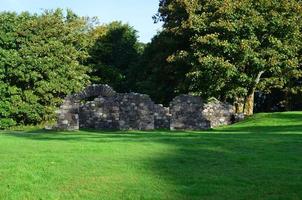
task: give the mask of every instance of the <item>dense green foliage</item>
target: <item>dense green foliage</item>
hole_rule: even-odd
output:
[[[164,22],[164,32],[168,32],[174,39],[188,45],[182,45],[166,58],[175,65],[174,71],[192,66],[190,70],[186,75],[189,82],[188,89],[192,92],[201,95],[206,98],[213,96],[222,100],[228,100],[233,102],[245,100],[245,106],[249,115],[253,105],[253,96],[256,89],[268,92],[272,88],[287,88],[287,92],[295,92],[301,89],[301,85],[292,86],[302,75],[301,69],[302,13],[302,2],[296,0],[284,1],[259,0],[255,1],[211,0],[202,1],[198,0],[161,0],[157,19]],[[182,64],[182,68],[178,67],[180,61],[187,63]]]
[[[138,41],[137,31],[129,25],[117,22],[95,26],[95,21],[78,16],[68,10],[65,14],[62,10],[48,11],[41,14],[17,13],[4,12],[0,13],[0,129],[12,126],[26,124],[37,124],[53,118],[55,109],[67,94],[78,91],[90,83],[107,83],[119,92],[136,92],[149,94],[155,102],[167,105],[174,97],[182,93],[190,93],[201,96],[206,99],[212,97],[235,104],[239,112],[245,110],[245,114],[252,114],[254,105],[254,94],[256,90],[261,96],[256,103],[256,109],[263,111],[280,109],[289,110],[299,107],[297,103],[301,102],[302,86],[302,2],[297,0],[280,1],[262,0],[251,1],[247,0],[160,0],[158,13],[153,20],[163,22],[163,29],[147,44],[143,44]]]
[[[302,199],[302,193],[302,113],[289,113],[259,114],[244,122],[232,126],[204,132],[168,132],[164,131],[146,132],[97,132],[83,131],[75,133],[61,132],[42,132],[35,130],[24,132],[0,132],[0,199],[99,199],[169,199],[173,200],[182,199],[211,199],[215,200],[236,199]]]
[[[135,84],[135,89],[140,92],[148,94],[157,102],[162,103],[167,105],[174,97],[182,93],[186,93],[185,83],[186,79],[184,75],[188,72],[188,68],[183,66],[186,63],[170,63],[167,59],[178,47],[182,45],[180,42],[175,40],[172,35],[165,32],[161,32],[153,38],[151,43],[147,44],[143,54],[138,65],[139,68],[131,76],[136,77]]]
[[[52,115],[56,106],[61,102],[61,98],[67,94],[79,90],[88,83],[87,68],[81,64],[88,55],[87,50],[89,43],[87,35],[89,27],[86,20],[77,16],[69,10],[65,16],[61,10],[57,10],[52,12],[46,12],[40,15],[34,15],[27,13],[15,14],[17,13],[0,13],[0,103],[0,128],[4,128],[16,124],[34,124],[49,119]]]
[[[142,45],[138,42],[138,38],[136,30],[132,27],[127,24],[123,24],[120,22],[112,22],[112,23],[100,26],[95,28],[92,33],[95,39],[93,46],[90,50],[90,57],[86,64],[91,66],[92,70],[90,74],[93,83],[99,83],[108,84],[114,88],[118,91],[123,92],[131,90],[130,85],[131,76],[131,72],[136,65],[139,60],[142,49]]]

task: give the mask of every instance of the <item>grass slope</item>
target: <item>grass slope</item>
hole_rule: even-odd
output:
[[[203,132],[175,132],[163,131],[141,132],[95,132],[91,131],[69,132],[46,132],[42,131],[0,132],[0,199],[129,199],[211,199],[215,200],[224,199],[298,199],[302,199],[302,112],[292,112],[290,113],[259,114],[245,121],[232,126],[219,128],[211,131]]]

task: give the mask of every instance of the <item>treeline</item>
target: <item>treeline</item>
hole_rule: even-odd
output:
[[[262,111],[295,109],[301,106],[302,48],[302,3],[296,0],[282,1],[261,0],[257,1],[200,0],[160,0],[158,13],[154,16],[154,20],[163,22],[163,29],[147,44],[143,44],[138,41],[137,31],[129,25],[117,22],[97,26],[94,19],[78,16],[70,10],[64,12],[60,9],[39,14],[2,12],[0,16],[0,128],[25,124],[36,124],[53,119],[56,108],[67,94],[76,92],[93,83],[104,83],[110,85],[120,92],[137,92],[149,94],[156,102],[166,104],[178,94],[185,93],[200,95],[205,99],[212,97],[233,103],[239,112],[244,112],[248,115],[253,114],[253,108]],[[254,104],[255,93],[257,98]]]
[[[302,109],[302,100],[301,96],[302,84],[302,2],[297,0],[278,1],[266,0],[257,0],[253,1],[247,0],[207,0],[203,1],[197,0],[160,0],[159,10],[154,20],[164,22],[163,31],[153,38],[152,42],[148,44],[144,52],[142,64],[143,68],[138,86],[139,90],[144,91],[160,102],[167,103],[176,95],[180,93],[189,93],[200,95],[205,99],[212,97],[233,103],[236,107],[238,112],[243,112],[247,115],[252,115],[255,107],[258,111],[269,111]]]
[[[47,11],[40,15],[25,12],[20,14],[6,12],[0,13],[0,127],[3,128],[16,125],[25,124],[35,124],[52,119],[55,107],[61,102],[61,98],[67,94],[78,90],[89,83],[88,67],[83,64],[89,55],[87,51],[91,42],[89,36],[89,25],[85,19],[80,18],[69,10],[65,16],[61,10]]]
[[[4,12],[0,13],[0,128],[5,128],[17,125],[37,124],[54,119],[56,109],[66,95],[82,90],[85,86],[95,83],[107,83],[121,92],[127,92],[133,90],[136,77],[131,75],[138,70],[138,64],[144,51],[144,44],[138,42],[137,31],[129,25],[118,22],[102,25],[97,25],[95,19],[78,16],[70,10],[65,11],[58,9],[53,11],[46,11],[41,14],[31,14],[27,12],[20,13]]]

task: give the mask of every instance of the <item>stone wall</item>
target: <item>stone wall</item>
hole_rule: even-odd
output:
[[[118,102],[120,102],[119,112],[120,114],[119,129],[124,130],[150,130],[154,129],[154,103],[150,98],[148,95],[138,94],[134,93],[130,93],[128,94],[119,94],[117,98],[118,98]]]
[[[78,93],[68,96],[68,98],[74,100],[72,101],[79,100],[84,100],[88,98],[95,97],[111,97],[116,95],[116,93],[110,86],[106,85],[97,85],[95,84],[87,87],[82,91]]]
[[[133,93],[128,93],[122,94],[114,92],[107,88],[105,93],[102,93],[102,87],[98,87],[94,86],[84,90],[83,92],[69,96],[65,100],[57,113],[58,117],[56,129],[71,130],[78,130],[79,128],[96,129],[108,129],[131,130],[150,130],[154,129],[154,103],[148,95]],[[89,98],[97,96],[93,101],[88,101],[81,104],[80,101]],[[97,95],[101,93],[101,96]]]
[[[57,113],[57,124],[55,128],[57,129],[64,130],[78,130],[79,128],[79,104],[78,102],[73,100],[68,97],[64,100],[64,101],[60,108],[56,113]]]
[[[119,129],[120,114],[119,111],[119,104],[116,100],[115,96],[111,97],[99,97],[97,98],[93,101],[88,102],[80,106],[79,119],[80,128],[97,129]]]
[[[155,129],[170,129],[171,116],[170,112],[170,108],[164,106],[160,104],[155,104],[154,107],[154,123]]]
[[[94,101],[88,102],[80,107],[80,128],[108,129],[131,130],[141,130],[164,129],[170,129],[170,119],[169,108],[166,108],[161,105],[154,104],[148,95],[139,94],[135,93],[126,93],[124,94],[117,94],[112,97],[100,97],[95,99]]]
[[[56,113],[57,113],[57,123],[55,127],[53,127],[54,129],[65,130],[77,130],[81,127],[79,118],[80,110],[81,103],[79,102],[88,98],[101,96],[106,97],[108,97],[116,95],[116,93],[110,86],[106,85],[92,85],[87,87],[82,91],[78,93],[71,95],[67,96],[64,100],[60,108]]]
[[[235,117],[235,107],[229,104],[220,102],[221,101],[216,100],[212,100],[212,101],[205,104],[204,104],[202,112],[203,117],[209,121],[210,123],[210,128],[213,128],[224,125],[229,125],[233,123],[234,123]]]
[[[79,128],[100,129],[135,130],[169,129],[174,130],[202,130],[233,123],[235,120],[242,119],[242,115],[235,115],[235,111],[234,107],[228,104],[220,102],[216,100],[206,103],[200,97],[187,95],[181,95],[175,98],[170,104],[169,108],[154,103],[148,95],[133,93],[116,93],[112,88],[107,85],[93,85],[88,87],[80,93],[74,94],[66,97],[60,109],[57,113],[58,117],[56,129],[71,130],[78,130]]]
[[[210,128],[210,121],[203,117],[202,113],[203,109],[203,102],[201,98],[201,97],[186,95],[181,95],[177,97],[173,99],[173,100],[170,104],[171,120],[170,129],[173,130],[201,130]]]
[[[228,125],[234,123],[235,117],[235,108],[231,104],[223,103],[217,100],[213,100],[207,103],[203,102],[201,98],[196,96],[185,95],[181,95],[173,99],[170,105],[171,115],[172,116],[171,121],[170,130],[178,130],[176,129],[184,130],[204,130],[224,125]]]

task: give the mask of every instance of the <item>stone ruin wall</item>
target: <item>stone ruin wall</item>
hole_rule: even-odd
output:
[[[204,104],[202,114],[210,123],[210,128],[214,128],[219,126],[228,125],[229,125],[235,122],[236,120],[235,107],[227,103],[223,103],[217,100],[214,100]]]
[[[171,116],[170,112],[170,108],[166,107],[165,107],[161,104],[155,104],[154,107],[154,125],[155,129],[170,129]]]
[[[202,97],[198,97],[187,95],[181,95],[175,98],[174,98],[170,104],[170,110],[172,118],[171,119],[170,129],[173,130],[196,130],[209,129],[210,127],[210,122],[202,115],[203,107],[203,102],[201,98]]]
[[[82,106],[81,105],[79,114],[80,122],[80,128],[107,129],[132,130],[150,130],[154,129],[154,113],[153,109],[155,105],[147,95],[132,93],[127,94],[117,94],[111,97],[97,97],[94,101],[88,102]]]
[[[95,101],[88,102],[80,107],[79,113],[80,127],[81,128],[85,128],[102,129],[100,128],[109,129],[119,129],[119,123],[120,117],[119,110],[119,106],[117,102],[115,102],[114,97],[100,97],[93,100]]]
[[[170,104],[171,116],[172,114],[170,129],[175,130],[179,129],[182,130],[204,130],[224,125],[229,125],[235,122],[235,109],[232,105],[215,100],[204,103],[201,97],[188,95],[181,95],[173,99],[173,100]]]
[[[57,122],[56,129],[65,130],[78,130],[81,128],[91,129],[124,130],[147,130],[160,129],[183,130],[203,130],[233,123],[236,118],[235,109],[230,104],[222,103],[218,101],[212,101],[208,103],[204,103],[200,97],[188,95],[181,95],[173,99],[169,108],[159,104],[155,104],[148,95],[133,93],[116,93],[112,88],[107,85],[92,85],[79,93],[72,95],[66,97],[57,114]],[[94,98],[93,101],[82,102],[83,100]]]
[[[55,127],[54,126],[55,129],[66,130],[78,130],[80,126],[79,125],[79,102],[73,100],[67,97],[64,101],[60,108],[56,113],[57,113],[57,123]]]

